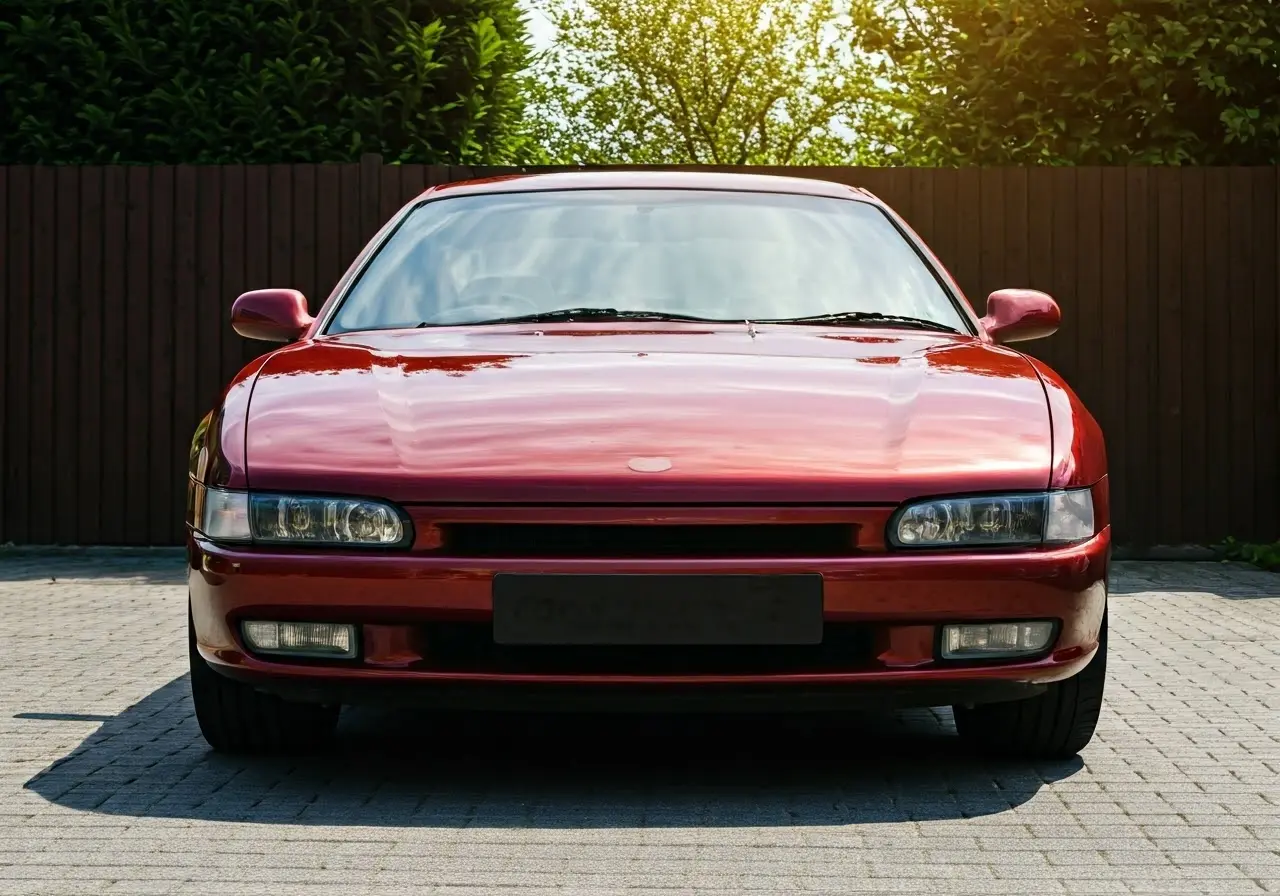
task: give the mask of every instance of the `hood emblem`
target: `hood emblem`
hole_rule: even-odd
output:
[[[629,460],[628,466],[632,471],[641,472],[660,472],[668,470],[672,467],[672,463],[670,459],[666,457],[634,457]]]

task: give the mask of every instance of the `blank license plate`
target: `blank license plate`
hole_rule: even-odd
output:
[[[823,584],[821,575],[622,575],[496,574],[493,581],[493,638],[502,645],[792,645],[821,643],[823,632]]]

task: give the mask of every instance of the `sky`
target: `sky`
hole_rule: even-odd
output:
[[[550,46],[554,39],[555,29],[544,15],[535,9],[532,4],[525,0],[520,5],[528,11],[530,37],[534,51],[540,51]]]

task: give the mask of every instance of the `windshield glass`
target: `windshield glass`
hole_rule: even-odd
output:
[[[935,277],[884,213],[867,202],[813,196],[722,191],[623,189],[473,195],[428,202],[415,209],[369,263],[329,325],[328,332],[484,322],[569,308],[608,308],[728,320],[791,318],[848,312],[868,312],[923,318],[965,331],[967,326]]]

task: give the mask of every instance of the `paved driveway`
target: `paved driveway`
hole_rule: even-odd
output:
[[[187,695],[183,572],[177,555],[27,558],[0,556],[0,893],[379,894],[446,892],[708,893],[833,891],[887,893],[1280,893],[1280,576],[1218,564],[1116,564],[1108,702],[1096,740],[1077,761],[1038,764],[988,763],[959,753],[948,711],[864,717],[841,724],[808,720],[751,725],[644,718],[615,723],[453,718],[361,712],[345,716],[337,754],[322,758],[247,762],[210,755],[199,736]]]

